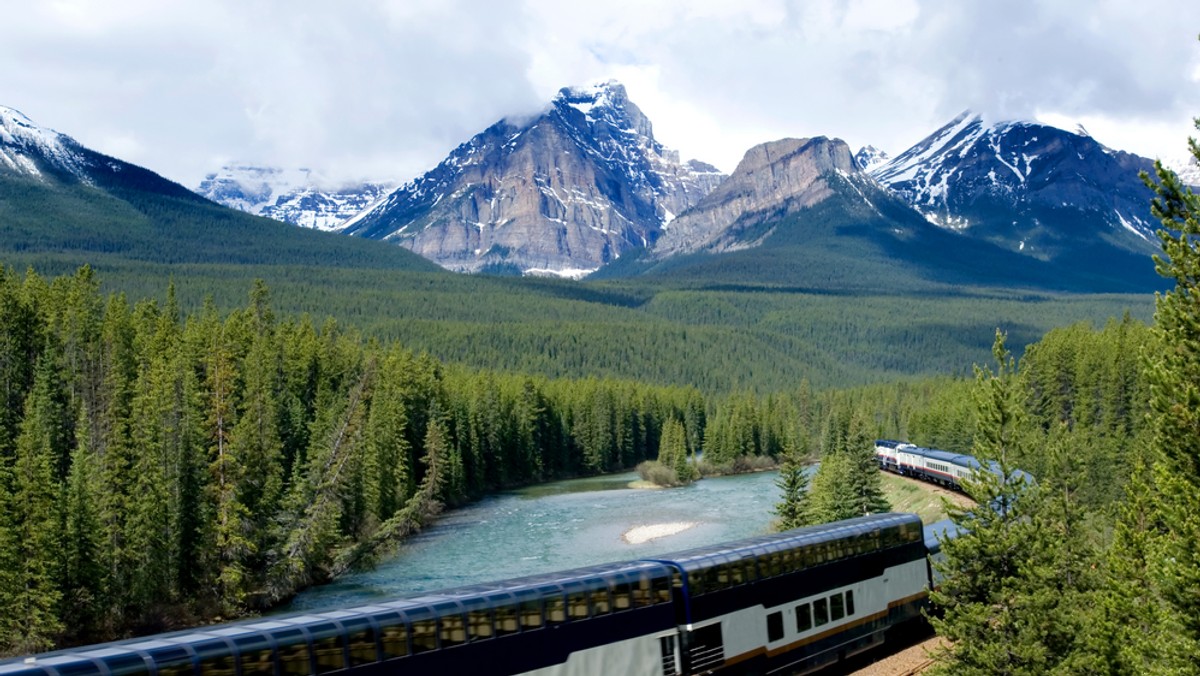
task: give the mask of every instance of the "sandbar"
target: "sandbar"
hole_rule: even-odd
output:
[[[696,526],[698,522],[672,522],[667,523],[644,525],[634,527],[625,532],[622,536],[623,541],[628,544],[641,544],[680,533]]]

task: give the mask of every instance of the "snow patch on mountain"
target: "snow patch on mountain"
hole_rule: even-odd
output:
[[[868,173],[874,169],[886,163],[891,159],[888,153],[872,145],[865,145],[854,156],[855,163],[861,171]]]
[[[289,169],[256,166],[248,164],[235,164],[224,167],[220,172],[210,173],[196,189],[197,193],[218,203],[246,212],[308,228],[330,231],[335,230],[385,196],[393,186],[389,184],[370,182],[342,184],[333,183],[307,168]]]
[[[1149,161],[1101,145],[1080,127],[1074,132],[1035,122],[1019,121],[986,122],[981,116],[967,111],[889,162],[870,172],[873,177],[921,212],[932,224],[959,231],[987,223],[993,228],[1009,228],[1013,249],[1026,250],[1016,243],[1045,230],[1042,218],[1051,210],[1099,216],[1099,221],[1134,234],[1141,240],[1151,241],[1154,229],[1146,217],[1148,197],[1136,175]]]
[[[42,163],[47,162],[55,169],[65,172],[85,182],[90,182],[86,171],[87,163],[79,144],[69,137],[49,129],[38,126],[18,110],[0,105],[0,166],[21,174],[42,178],[43,168]]]

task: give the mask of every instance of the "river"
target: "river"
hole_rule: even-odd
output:
[[[684,488],[659,490],[628,488],[638,477],[632,473],[548,483],[496,495],[441,515],[435,524],[405,542],[395,554],[370,571],[348,574],[335,582],[301,592],[282,612],[309,611],[361,604],[425,591],[615,561],[650,557],[668,552],[719,543],[768,532],[779,493],[775,472],[704,479]],[[621,536],[634,527],[668,523],[695,523],[691,529],[640,544],[628,544]]]

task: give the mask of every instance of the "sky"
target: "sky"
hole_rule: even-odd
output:
[[[537,114],[561,87],[617,78],[651,121],[658,141],[731,172],[748,147],[780,138],[822,135],[843,138],[855,149],[870,143],[896,155],[968,108],[991,120],[1034,119],[1069,128],[1080,122],[1103,144],[1150,157],[1181,158],[1200,112],[1200,2],[1193,0],[607,0],[587,3],[550,0],[0,0],[0,104],[20,110],[36,123],[69,135],[89,147],[151,169],[191,188],[228,163],[310,169],[327,184],[365,179],[402,183],[437,165],[449,151],[499,119]]]

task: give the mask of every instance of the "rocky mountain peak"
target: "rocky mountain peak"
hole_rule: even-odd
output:
[[[529,121],[502,120],[459,146],[434,169],[396,190],[374,207],[344,224],[343,233],[397,242],[450,269],[469,272],[492,270],[577,277],[589,273],[631,249],[650,246],[673,217],[694,205],[724,178],[715,168],[703,163],[681,163],[678,154],[654,140],[652,125],[618,82],[612,81],[584,87],[568,87],[559,91],[544,113]]]
[[[868,172],[884,164],[891,159],[888,153],[872,145],[865,145],[854,156],[855,162],[861,171]]]
[[[789,138],[757,145],[747,152],[733,173],[694,207],[672,222],[654,248],[654,253],[657,258],[694,251],[722,252],[754,246],[770,235],[770,230],[759,232],[756,226],[821,202],[835,193],[829,179],[833,175],[863,177],[845,141],[823,137]]]
[[[1053,257],[1053,252],[1080,238],[1097,238],[1112,232],[1094,226],[1107,225],[1122,237],[1134,236],[1138,241],[1130,246],[1140,246],[1153,240],[1153,227],[1147,216],[1148,193],[1137,177],[1137,172],[1149,166],[1149,161],[1127,153],[1111,150],[1087,135],[1031,121],[986,122],[980,115],[966,111],[891,161],[875,169],[871,175],[917,209],[932,223],[957,230],[978,229],[977,236],[1028,255]],[[1046,223],[1071,224],[1069,235],[1066,226],[1047,228]]]

